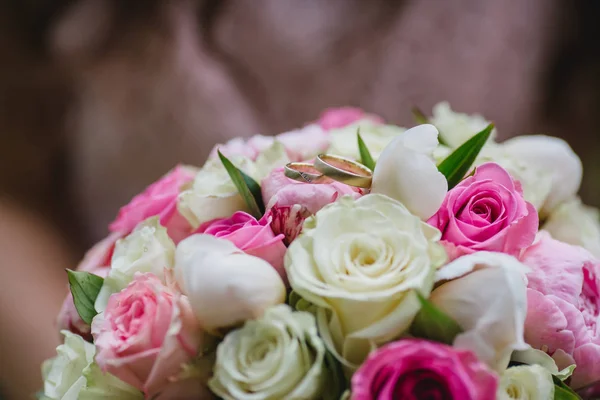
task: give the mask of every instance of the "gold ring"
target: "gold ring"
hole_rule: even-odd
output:
[[[312,164],[306,163],[294,162],[296,163],[288,163],[284,168],[284,175],[289,178],[300,182],[316,184],[322,183],[326,183],[331,182],[331,179],[325,176],[318,171]]]
[[[337,181],[345,184],[351,186],[363,188],[370,188],[372,181],[372,171],[363,165],[352,160],[338,156],[322,154],[317,156],[314,164],[314,168],[326,176]]]

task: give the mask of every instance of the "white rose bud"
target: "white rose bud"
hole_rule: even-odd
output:
[[[433,159],[433,154],[438,144],[438,131],[433,125],[425,124],[410,129],[397,137],[384,149],[377,163],[374,171],[371,192],[383,194],[401,202],[412,213],[425,220],[437,212],[443,201],[448,189],[447,179],[439,171]]]
[[[560,204],[574,197],[580,187],[583,173],[581,161],[566,142],[559,138],[541,135],[518,136],[508,140],[503,144],[506,150],[515,158],[522,160],[539,169],[550,172],[552,176],[552,183],[551,190],[541,210],[545,214],[549,213]]]
[[[526,297],[526,275],[527,267],[511,256],[501,253],[485,252],[483,251],[460,257],[437,271],[436,282],[444,282],[433,291],[430,297],[430,301],[455,320],[465,330],[455,338],[453,346],[473,351],[481,360],[497,371],[502,371],[507,367],[513,350],[523,350],[529,347],[524,340],[524,324],[527,310]]]
[[[575,198],[560,205],[551,212],[543,227],[543,229],[549,232],[553,238],[569,244],[580,246],[591,252],[596,258],[600,258],[600,211],[596,208],[584,205],[579,198]]]
[[[193,235],[178,244],[175,259],[175,276],[184,294],[188,296],[192,308],[202,326],[208,330],[230,327],[247,320],[260,317],[266,309],[285,300],[286,291],[285,286],[276,270],[267,262],[259,258],[245,254],[231,242],[208,235],[199,234]]]
[[[166,228],[160,225],[157,217],[151,217],[138,225],[131,234],[117,242],[111,261],[111,268],[103,284],[95,303],[95,307],[98,312],[103,312],[111,294],[121,291],[132,281],[136,272],[152,273],[165,283],[164,269],[173,267],[174,263],[175,245],[168,235]]]
[[[555,390],[552,375],[547,369],[538,365],[523,365],[509,368],[505,370],[500,380],[496,398],[499,400],[545,400],[554,399],[554,392]]]
[[[220,397],[227,400],[280,399],[322,399],[327,386],[331,385],[330,372],[325,365],[325,347],[318,334],[315,319],[309,312],[293,312],[288,305],[278,305],[267,310],[262,318],[246,322],[243,327],[228,334],[218,348],[214,376],[209,382],[210,389]]]

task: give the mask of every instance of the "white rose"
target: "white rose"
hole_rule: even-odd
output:
[[[511,361],[515,361],[521,363],[531,365],[538,365],[546,369],[554,376],[563,381],[570,377],[576,367],[575,363],[559,371],[555,361],[550,355],[543,351],[529,347],[528,349],[512,352]]]
[[[306,312],[294,312],[286,305],[278,305],[267,310],[261,319],[246,322],[243,327],[229,333],[218,347],[214,375],[208,384],[212,391],[220,397],[227,400],[282,399],[322,399],[327,386],[331,384],[330,373],[325,364],[326,349],[318,334],[314,316]]]
[[[554,399],[554,385],[551,373],[546,369],[538,365],[524,365],[509,368],[503,372],[500,380],[496,398],[499,400],[549,400]]]
[[[216,219],[228,217],[237,211],[249,211],[246,204],[219,158],[211,159],[200,169],[190,187],[179,195],[178,202],[178,211],[186,218],[193,228],[199,227],[202,223]],[[228,157],[234,165],[256,181],[259,182],[271,172],[274,168],[282,166],[290,161],[283,145],[277,141],[273,141],[270,146],[260,153],[254,162],[247,158],[240,156]]]
[[[583,174],[581,161],[565,141],[559,138],[541,135],[532,136],[517,136],[503,143],[504,148],[513,158],[522,160],[538,169],[549,172],[553,178],[550,192],[541,209],[543,214],[547,214],[563,202],[573,198],[579,189]]]
[[[203,327],[207,330],[213,330],[229,327],[247,320],[260,317],[266,309],[273,305],[284,302],[286,293],[285,286],[276,270],[267,262],[259,258],[246,254],[237,248],[232,242],[209,235],[198,234],[193,235],[178,244],[175,259],[175,276],[184,294],[188,296],[192,309]]]
[[[371,154],[376,161],[385,147],[397,136],[405,132],[406,129],[393,125],[387,125],[379,124],[373,121],[365,119],[346,126],[341,128],[333,129],[329,131],[331,142],[329,153],[349,158],[359,160],[360,156],[357,139],[357,132],[360,128],[360,134]]]
[[[173,267],[174,263],[175,245],[168,235],[166,228],[160,225],[158,217],[151,217],[138,225],[132,233],[117,242],[111,261],[111,268],[96,299],[95,307],[98,312],[103,312],[111,294],[121,291],[132,281],[136,272],[152,273],[165,283],[164,269]]]
[[[483,148],[475,162],[475,166],[490,162],[494,162],[505,168],[513,178],[520,182],[523,190],[524,198],[534,206],[536,210],[540,210],[546,201],[552,189],[552,173],[541,166],[514,155],[503,144],[487,143]]]
[[[591,252],[596,258],[600,258],[600,210],[583,204],[579,198],[575,198],[560,205],[550,213],[543,227],[543,229],[549,232],[553,238],[569,244],[581,246]]]
[[[53,400],[77,400],[81,389],[86,385],[86,379],[82,374],[84,369],[93,362],[95,352],[95,348],[93,344],[86,342],[83,338],[68,331],[62,331],[61,334],[65,336],[64,343],[57,347],[57,356],[54,358],[45,362],[43,366],[44,384],[44,397]]]
[[[480,132],[488,126],[490,122],[486,120],[480,115],[469,115],[452,111],[448,102],[441,102],[433,107],[433,115],[429,121],[439,129],[441,138],[450,148],[457,148],[473,136]],[[495,136],[495,129],[490,136],[491,141]]]
[[[441,233],[413,215],[400,203],[384,195],[370,194],[355,200],[347,196],[325,207],[304,222],[303,232],[290,246],[286,254],[285,265],[290,283],[295,292],[316,306],[319,331],[330,351],[349,369],[356,368],[376,345],[392,340],[407,330],[420,307],[415,291],[419,291],[427,296],[431,290],[436,267],[445,261],[445,253],[438,242]]]
[[[482,251],[460,257],[442,268],[436,274],[436,282],[443,283],[432,292],[429,300],[456,321],[465,330],[455,338],[453,346],[473,351],[479,359],[498,371],[504,370],[508,365],[513,350],[523,350],[529,347],[524,340],[524,326],[527,308],[526,299],[526,277],[527,267],[511,256],[501,253],[486,252]]]
[[[371,192],[384,194],[403,203],[409,211],[425,220],[437,212],[443,201],[448,189],[447,179],[439,171],[432,156],[438,144],[438,131],[433,125],[425,124],[410,129],[397,137],[383,150],[374,170]]]
[[[83,375],[86,379],[86,384],[81,390],[79,394],[78,400],[102,400],[107,399],[130,400],[143,400],[144,396],[141,391],[126,383],[111,374],[102,372],[100,368],[96,363],[92,363],[83,370]]]

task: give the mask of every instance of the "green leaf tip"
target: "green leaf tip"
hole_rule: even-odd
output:
[[[90,324],[97,313],[95,309],[94,304],[102,286],[104,281],[103,278],[85,271],[74,271],[67,269],[68,280],[75,307],[80,317],[85,323]]]
[[[264,212],[264,205],[261,193],[260,185],[252,178],[246,174],[240,169],[236,167],[233,163],[218,150],[217,152],[220,159],[235,186],[243,199],[246,203],[251,213],[256,219],[260,219]]]
[[[367,147],[360,134],[360,127],[357,131],[357,137],[358,145],[361,161],[361,163],[372,171],[374,171],[375,166],[375,162],[372,157],[370,152]]]

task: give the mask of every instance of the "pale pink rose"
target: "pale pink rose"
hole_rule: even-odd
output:
[[[325,130],[329,130],[344,127],[360,120],[369,120],[376,123],[384,123],[383,118],[374,114],[365,113],[362,109],[353,107],[340,107],[338,108],[331,108],[327,109],[321,114],[317,123]]]
[[[80,271],[86,271],[102,277],[106,277],[110,268],[110,263],[117,239],[118,240],[124,236],[121,232],[114,232],[91,248],[86,254],[76,269]],[[57,318],[57,326],[59,331],[66,330],[70,331],[81,336],[86,340],[91,341],[91,327],[81,319],[74,305],[71,292],[67,289],[67,294]]]
[[[227,157],[242,156],[251,160],[255,161],[260,154],[271,146],[276,140],[282,144],[290,161],[296,162],[312,158],[321,153],[326,151],[330,144],[330,139],[328,133],[316,124],[311,124],[302,128],[272,136],[255,135],[248,139],[238,138],[233,139],[222,145],[218,145],[213,148],[210,157],[213,158],[217,157],[217,150]]]
[[[164,286],[157,277],[149,273],[137,273],[131,283],[123,290],[110,296],[106,310],[95,317],[92,323],[92,333],[97,350],[96,361],[101,368],[144,392],[148,398],[157,393],[180,372],[183,364],[189,361],[196,355],[201,342],[200,329],[186,297]]]
[[[177,206],[177,199],[182,186],[192,181],[196,173],[190,168],[179,165],[156,182],[147,187],[145,191],[135,197],[125,206],[121,208],[116,219],[111,223],[109,228],[112,232],[119,231],[128,234],[141,222],[152,216],[159,216],[159,223],[166,228],[170,237],[176,243],[190,234],[191,227],[185,218],[178,213]]]
[[[401,399],[405,400],[432,399],[459,400],[495,400],[499,377],[469,351],[456,349],[444,344],[416,339],[409,339],[395,342],[384,346],[372,353],[352,377],[351,390],[353,400],[386,400]]]
[[[285,177],[283,168],[276,168],[261,182],[262,197],[268,209],[272,209],[273,217],[272,226],[275,232],[284,234],[286,243],[291,243],[299,233],[304,219],[317,212],[326,205],[336,201],[340,196],[349,195],[358,199],[364,192],[360,189],[337,182],[322,184],[312,184],[296,181]]]
[[[244,212],[240,211],[235,213],[230,217],[211,221],[202,225],[195,233],[200,233],[209,234],[219,238],[231,241],[237,247],[246,253],[263,259],[271,264],[277,271],[286,283],[287,281],[283,261],[286,250],[286,246],[283,242],[284,235],[274,233],[270,226],[273,219],[271,212],[269,211],[258,221],[252,216]]]
[[[520,184],[512,179],[506,170],[494,163],[487,163],[477,167],[474,175],[465,179],[448,192],[438,212],[428,220],[429,224],[439,229],[442,233],[442,242],[446,247],[451,258],[477,251],[492,251],[518,255],[520,251],[532,243],[538,230],[538,215],[533,205],[524,199]]]
[[[548,233],[540,231],[539,240],[524,252],[522,261],[532,269],[528,276],[528,310],[525,327],[525,339],[532,347],[543,350],[554,358],[559,368],[564,368],[574,363],[578,364],[569,384],[576,389],[600,380],[600,261],[596,260],[587,250],[552,239]]]

